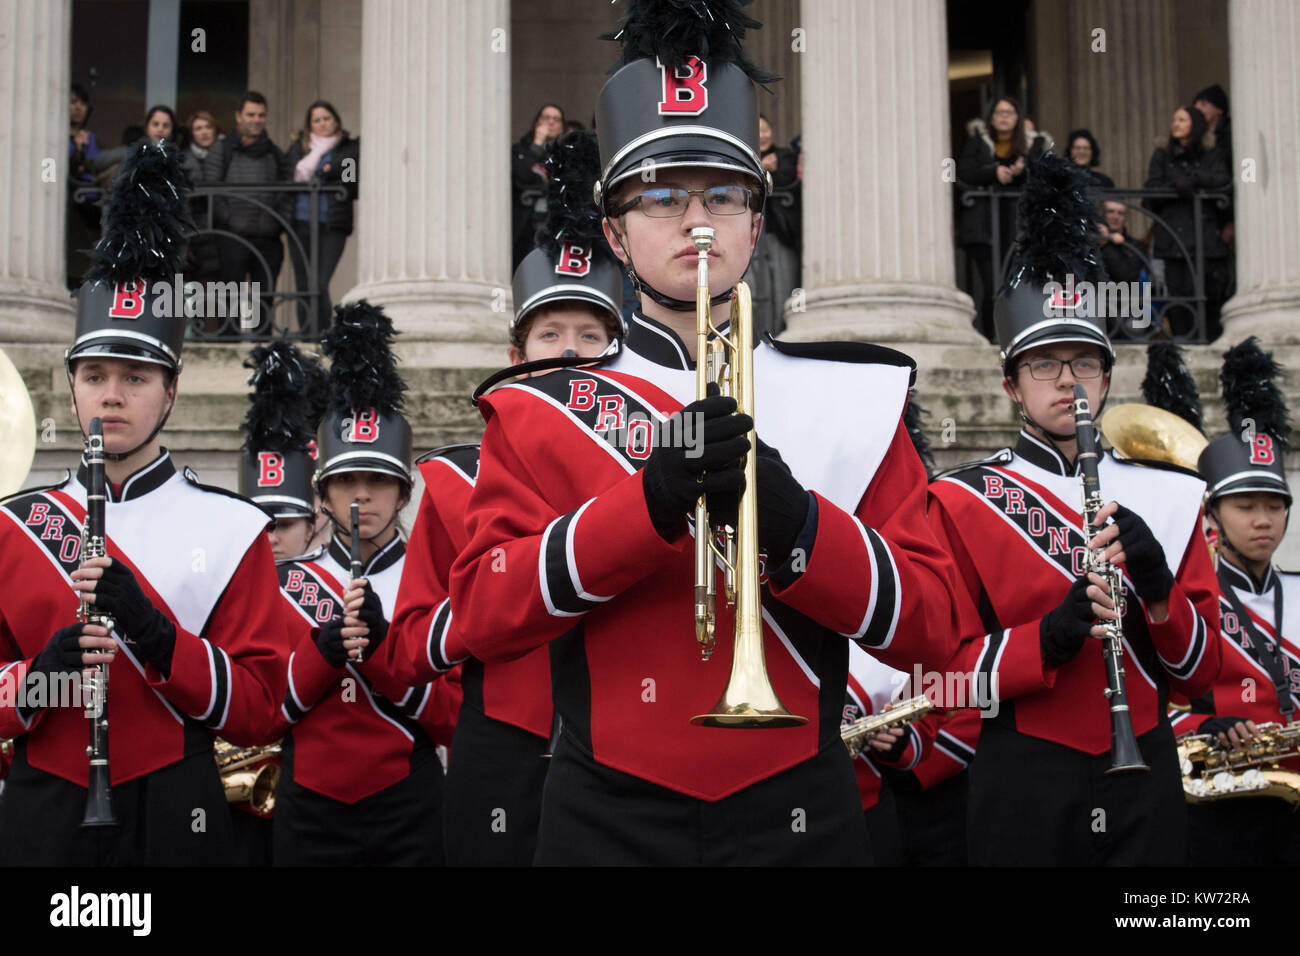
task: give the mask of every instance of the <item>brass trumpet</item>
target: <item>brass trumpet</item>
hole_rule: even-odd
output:
[[[895,706],[879,713],[865,716],[841,728],[841,737],[851,757],[856,757],[866,748],[870,736],[880,731],[894,727],[905,726],[931,712],[932,704],[926,696],[922,695],[901,702]]]
[[[695,524],[695,631],[705,661],[712,655],[716,617],[716,557],[723,564],[724,596],[735,609],[733,662],[729,682],[711,712],[692,717],[691,724],[713,727],[774,728],[801,726],[808,718],[791,714],[779,700],[767,674],[764,655],[758,561],[756,462],[757,449],[756,432],[751,429],[744,467],[745,487],[739,501],[737,527],[712,528],[704,494],[697,501]],[[750,292],[746,282],[738,282],[733,293],[728,334],[721,333],[712,323],[708,276],[708,254],[716,235],[712,228],[696,227],[690,233],[699,258],[697,276],[697,399],[706,398],[709,384],[717,383],[722,393],[736,399],[739,412],[753,416],[753,328]],[[723,539],[721,549],[715,539],[715,534]]]

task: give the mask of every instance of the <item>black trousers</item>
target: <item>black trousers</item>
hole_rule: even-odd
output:
[[[233,807],[231,811],[234,861],[238,866],[270,866],[272,862],[273,821]]]
[[[872,865],[894,867],[902,865],[904,844],[894,795],[887,784],[881,788],[876,805],[862,812],[867,827]]]
[[[331,327],[331,303],[329,295],[329,283],[343,253],[348,238],[346,234],[330,229],[323,223],[318,227],[318,250],[317,271],[314,279],[308,276],[308,263],[300,253],[296,243],[291,244],[291,260],[294,270],[296,291],[306,293],[313,285],[320,290],[316,315],[316,335],[322,334]],[[304,250],[310,255],[310,223],[306,221],[294,221],[294,231]],[[310,301],[302,298],[297,304],[296,312],[299,330],[309,326]]]
[[[966,833],[967,829],[966,811],[969,776],[964,771],[924,791],[912,781],[887,781],[886,790],[893,794],[902,842],[901,866],[965,866],[967,861]]]
[[[1108,775],[1110,753],[1094,756],[1020,733],[998,721],[987,720],[981,730],[978,752],[970,768],[967,839],[971,865],[1107,865],[1182,866],[1186,861],[1187,817],[1173,735],[1167,721],[1137,739],[1149,772]]]
[[[446,783],[443,829],[448,866],[530,866],[535,855],[543,789],[550,760],[542,757],[548,739],[491,718],[471,706],[461,706],[450,754]]]
[[[292,778],[291,758],[287,758],[277,785],[273,829],[273,861],[275,866],[441,866],[444,862],[441,815],[443,795],[443,770],[432,748],[428,748],[407,778],[350,806],[297,785]]]
[[[716,802],[702,801],[598,764],[567,732],[562,732],[548,773],[544,792],[536,861],[537,865],[868,865],[870,856],[857,784],[847,751],[837,742],[801,764]]]
[[[1188,863],[1193,866],[1295,866],[1300,864],[1300,815],[1293,806],[1278,798],[1268,797],[1243,797],[1207,804],[1188,804],[1189,838]]]
[[[230,865],[233,861],[231,817],[211,750],[200,752],[143,777],[112,786],[112,803],[118,827],[82,828],[87,789],[33,767],[26,761],[26,744],[19,740],[5,788],[3,813],[0,817],[0,865],[85,866],[163,866]]]
[[[254,281],[260,283],[260,311],[255,325],[243,329],[239,315],[227,320],[225,327],[226,332],[236,336],[240,333],[265,332],[272,324],[273,296],[284,253],[282,240],[278,235],[274,237],[244,237],[246,241],[267,261],[265,270],[252,249],[245,243],[221,236],[218,246],[222,282]]]

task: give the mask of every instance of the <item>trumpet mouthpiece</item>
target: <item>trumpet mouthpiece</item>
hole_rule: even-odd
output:
[[[694,245],[697,251],[708,251],[711,247],[714,241],[715,235],[715,230],[710,227],[696,227],[691,230],[691,237]]]

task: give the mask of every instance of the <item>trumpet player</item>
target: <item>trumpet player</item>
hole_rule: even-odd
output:
[[[1096,217],[1076,173],[1060,157],[1046,156],[1031,168],[1019,215],[1023,231],[1007,285],[996,301],[995,318],[1002,358],[1003,389],[1016,406],[1023,424],[1015,447],[941,475],[931,485],[930,519],[955,558],[963,580],[966,643],[950,667],[972,691],[963,703],[983,709],[978,748],[969,773],[968,844],[972,864],[1182,864],[1186,835],[1179,767],[1165,708],[1171,689],[1197,697],[1209,688],[1220,666],[1216,583],[1200,534],[1201,481],[1179,470],[1122,463],[1105,454],[1098,466],[1103,505],[1095,522],[1102,529],[1088,542],[1082,536],[1083,489],[1073,391],[1082,385],[1092,412],[1098,415],[1107,395],[1114,353],[1104,326],[1074,284],[1101,277],[1089,235]],[[1103,648],[1106,623],[1122,619],[1127,701],[1143,770],[1109,773],[1124,740],[1115,734]],[[1126,595],[1111,594],[1104,578],[1088,570],[1090,549],[1122,569]]]
[[[1229,431],[1210,442],[1197,462],[1206,486],[1206,517],[1217,538],[1217,570],[1224,663],[1210,693],[1192,701],[1191,711],[1174,718],[1175,731],[1214,735],[1224,748],[1243,748],[1255,742],[1259,723],[1294,723],[1300,699],[1300,576],[1281,572],[1272,562],[1287,527],[1292,499],[1283,464],[1287,433],[1285,404],[1273,380],[1281,371],[1253,337],[1226,352],[1221,374]],[[1300,826],[1291,806],[1280,799],[1224,799],[1189,805],[1189,861],[1194,865],[1293,865],[1300,861]]]
[[[720,326],[758,238],[769,181],[758,155],[756,90],[739,42],[752,22],[738,3],[697,4],[629,3],[622,33],[623,59],[598,99],[603,229],[611,248],[633,275],[639,300],[619,356],[597,368],[568,369],[505,386],[480,401],[486,424],[467,523],[471,539],[452,567],[450,606],[470,652],[484,662],[510,660],[549,644],[554,704],[561,726],[544,788],[536,864],[854,864],[869,860],[859,792],[839,731],[852,640],[897,668],[946,658],[954,642],[953,569],[924,522],[924,471],[900,423],[913,368],[906,356],[867,346],[760,347],[753,354],[758,431],[770,445],[755,445],[757,550],[767,556],[762,588],[736,594],[736,602],[762,600],[759,640],[775,692],[801,725],[770,730],[693,726],[717,699],[732,662],[732,615],[718,587],[715,652],[703,661],[697,630],[691,515],[704,496],[711,525],[731,525],[756,505],[743,491],[754,420],[730,395],[697,393],[698,298],[711,303]],[[875,414],[845,423],[831,409],[872,408]]]
[[[102,421],[107,499],[104,510],[106,557],[80,562],[81,532],[86,513],[88,469],[84,459],[75,477],[9,498],[0,509],[0,573],[8,584],[0,600],[0,737],[14,737],[14,754],[0,827],[0,865],[189,865],[231,863],[231,820],[213,754],[214,734],[243,745],[266,733],[282,696],[286,638],[262,511],[241,497],[199,484],[193,471],[180,472],[161,443],[164,426],[178,398],[184,320],[167,316],[185,201],[177,154],[167,145],[138,146],[119,178],[100,255],[79,290],[75,339],[65,356],[73,417],[84,435],[96,417]],[[108,665],[106,713],[112,825],[82,827],[87,808],[89,700],[36,700],[34,691],[57,686],[55,678],[98,664]],[[168,240],[161,248],[142,248],[138,221],[147,216]],[[112,620],[114,627],[76,623],[79,601]],[[139,195],[176,198],[170,208],[138,207]],[[142,275],[124,271],[123,263],[153,263]]]

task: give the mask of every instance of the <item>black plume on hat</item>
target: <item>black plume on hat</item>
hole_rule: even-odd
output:
[[[781,78],[762,70],[744,54],[743,41],[746,30],[760,28],[762,24],[748,15],[744,9],[753,0],[628,0],[621,28],[616,34],[603,34],[601,38],[622,43],[622,56],[609,72],[613,73],[627,64],[642,58],[658,58],[667,68],[681,67],[691,55],[713,64],[734,63],[755,83],[764,84]]]
[[[913,445],[925,468],[928,475],[932,475],[935,471],[935,466],[931,444],[923,429],[921,421],[923,416],[929,416],[929,412],[918,405],[910,393],[904,412],[903,421]]]
[[[305,414],[310,431],[314,435],[329,406],[329,372],[314,356],[310,356],[305,363],[306,381],[304,392]]]
[[[1197,430],[1201,430],[1203,413],[1195,381],[1184,363],[1179,347],[1171,343],[1152,343],[1148,348],[1146,374],[1141,385],[1142,393],[1147,404],[1173,413],[1192,424]]]
[[[601,223],[601,212],[592,199],[592,190],[600,175],[600,156],[595,134],[588,131],[575,131],[558,139],[553,146],[546,162],[547,182],[547,221],[538,236],[537,244],[553,259],[558,257],[563,243],[604,249],[605,245]]]
[[[1013,287],[1026,283],[1038,286],[1050,281],[1065,282],[1067,275],[1073,275],[1076,281],[1098,281],[1104,279],[1105,270],[1098,254],[1097,236],[1100,219],[1097,205],[1088,195],[1090,183],[1082,169],[1063,157],[1047,153],[1028,164],[1026,182],[1018,206],[1019,235],[1008,285]]]
[[[181,163],[178,149],[165,142],[140,144],[128,156],[114,182],[105,213],[107,223],[104,234],[93,251],[94,263],[83,278],[86,283],[103,282],[109,285],[136,279],[171,281],[179,268],[185,245],[184,236],[194,228],[185,193],[191,183]]]
[[[1290,432],[1289,417],[1285,401],[1275,381],[1284,369],[1273,360],[1272,353],[1263,351],[1253,336],[1224,352],[1224,361],[1220,374],[1224,402],[1230,430],[1239,434],[1246,419],[1253,421],[1253,432],[1271,435],[1282,447],[1287,447]]]
[[[345,414],[361,409],[375,408],[382,416],[402,411],[406,386],[397,370],[395,357],[390,349],[396,333],[391,320],[381,309],[363,300],[335,307],[335,324],[322,338],[322,349],[331,362],[329,377],[329,407]]]
[[[255,452],[267,451],[282,452],[304,449],[314,437],[315,423],[311,414],[309,386],[312,374],[309,369],[317,364],[305,358],[291,342],[281,339],[253,348],[242,365],[253,370],[248,382],[254,388],[250,395],[250,406],[243,424],[246,437],[243,448]]]

